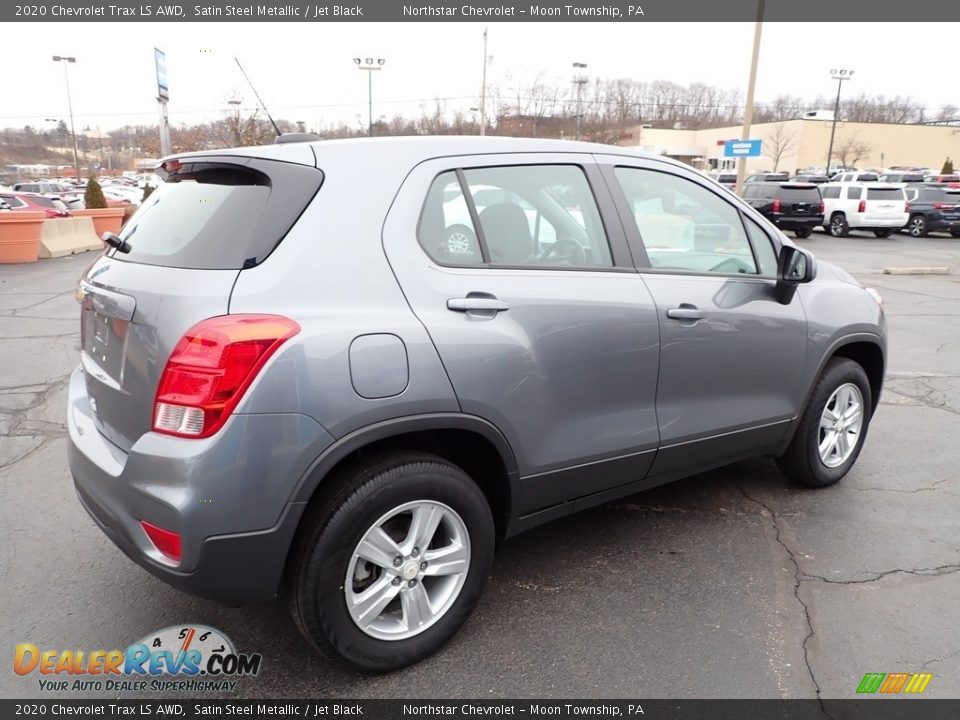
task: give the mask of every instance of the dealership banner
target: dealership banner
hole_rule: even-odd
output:
[[[377,720],[412,718],[643,718],[662,720],[770,720],[905,720],[956,720],[960,715],[960,700],[909,700],[909,709],[903,701],[875,700],[581,700],[333,700],[183,700],[47,700],[0,700],[0,718],[30,717],[175,718],[245,717],[250,718],[365,718]]]
[[[364,21],[561,22],[754,21],[762,9],[762,20],[775,22],[862,21],[867,17],[871,22],[898,21],[931,21],[944,22],[960,19],[960,3],[941,0],[913,0],[909,3],[877,2],[873,0],[806,0],[799,2],[779,0],[634,0],[630,2],[599,0],[476,0],[465,2],[461,0],[209,0],[197,3],[144,2],[140,0],[39,0],[29,3],[0,3],[0,22],[54,22],[123,21],[132,22],[273,21],[316,22]],[[829,24],[820,30],[830,33]]]

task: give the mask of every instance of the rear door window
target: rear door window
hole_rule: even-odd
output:
[[[840,188],[835,186],[833,187],[826,187],[822,189],[822,197],[825,199],[839,199],[840,195]]]
[[[111,256],[119,260],[146,264],[195,269],[239,269],[256,265],[276,247],[316,193],[322,180],[322,174],[314,168],[275,161],[249,162],[246,166],[209,162],[185,163],[152,193],[119,234],[132,249],[126,254],[111,250]]]

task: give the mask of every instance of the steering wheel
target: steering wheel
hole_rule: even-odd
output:
[[[570,238],[563,238],[557,240],[546,249],[540,256],[540,262],[543,264],[552,264],[547,261],[553,260],[557,264],[561,263],[576,266],[582,266],[586,264],[586,255],[584,250],[580,243]]]
[[[741,260],[736,258],[727,258],[710,269],[710,272],[725,272],[748,273],[753,273],[753,268],[749,265]]]

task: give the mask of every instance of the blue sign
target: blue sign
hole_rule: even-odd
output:
[[[158,99],[166,102],[169,98],[169,91],[167,79],[165,56],[164,52],[155,47],[155,60],[157,81],[158,93]]]
[[[725,142],[724,147],[724,157],[759,157],[761,154],[761,139],[751,139],[749,140],[730,140]]]

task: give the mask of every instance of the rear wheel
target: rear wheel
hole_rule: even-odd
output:
[[[311,510],[297,539],[289,567],[288,588],[291,614],[306,639],[325,656],[353,669],[373,673],[393,671],[423,659],[443,646],[467,619],[484,588],[493,558],[494,526],[490,509],[482,492],[464,471],[440,458],[425,454],[399,453],[357,466],[329,480],[341,490]]]
[[[781,470],[794,481],[802,485],[817,488],[826,487],[839,481],[854,465],[864,442],[872,410],[872,399],[869,381],[862,367],[854,361],[844,358],[835,358],[829,361],[815,387],[787,452],[777,461]]]
[[[879,229],[873,231],[877,238],[887,238],[891,236],[894,232],[894,228],[887,228],[883,229]]]
[[[810,236],[812,232],[812,228],[808,227],[802,227],[794,229],[794,236],[800,239],[806,238]]]
[[[835,237],[847,237],[849,234],[849,226],[846,218],[843,213],[836,213],[831,218],[829,228],[830,234]]]
[[[907,227],[909,235],[916,238],[927,236],[929,232],[925,216],[918,214],[910,217]]]

